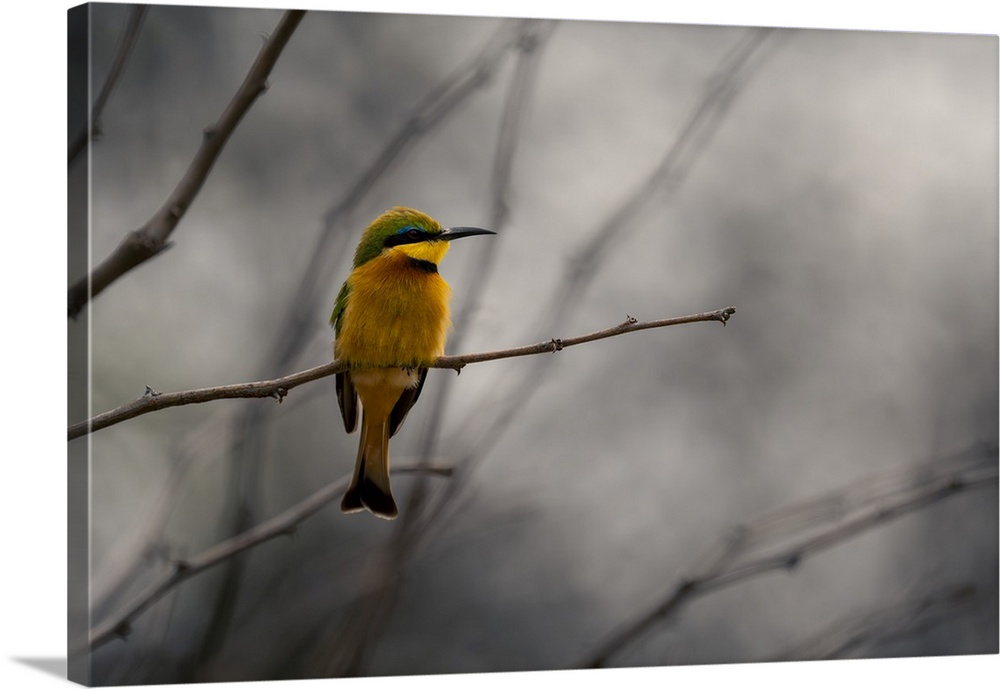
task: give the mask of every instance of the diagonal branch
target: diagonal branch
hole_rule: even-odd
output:
[[[89,118],[82,125],[70,143],[67,162],[71,163],[86,147],[89,141],[99,136],[101,130],[100,117],[111,94],[125,70],[136,42],[148,9],[146,5],[137,5],[132,8],[120,43],[105,81],[92,108]]]
[[[272,380],[234,384],[170,393],[159,393],[148,387],[142,397],[69,427],[67,436],[70,440],[144,414],[166,408],[224,399],[257,398],[271,397],[281,401],[291,389],[345,370],[346,366],[339,360]],[[725,324],[736,311],[732,306],[722,309],[685,316],[642,322],[630,317],[619,325],[595,332],[566,339],[553,339],[531,345],[489,352],[439,357],[430,367],[449,369],[460,372],[466,365],[501,359],[556,352],[569,347],[636,331],[697,322],[717,321]]]
[[[238,124],[254,102],[267,88],[267,78],[288,41],[304,15],[305,11],[287,11],[262,49],[239,89],[216,123],[205,129],[201,145],[187,171],[162,207],[139,229],[129,233],[110,256],[70,288],[68,295],[68,314],[74,319],[90,299],[96,296],[115,280],[130,270],[169,247],[168,238],[196,197],[223,148]]]
[[[296,527],[340,495],[347,485],[348,476],[331,483],[275,517],[215,545],[188,559],[175,562],[171,573],[149,587],[119,615],[93,628],[87,641],[73,649],[73,653],[91,650],[117,637],[124,637],[130,632],[133,621],[171,590],[182,582],[255,546],[282,535],[293,535]],[[429,466],[423,462],[419,464],[405,464],[394,469],[394,473],[428,473],[440,476],[449,476],[451,471],[449,467]]]
[[[752,525],[740,527],[728,541],[700,572],[680,580],[665,598],[651,609],[615,630],[580,666],[589,668],[606,667],[613,657],[645,635],[653,626],[676,614],[678,610],[695,598],[768,572],[797,567],[804,558],[837,545],[897,518],[962,492],[997,484],[996,445],[987,443],[974,446],[956,456],[914,468],[906,467],[887,482],[878,482],[879,477],[869,477],[832,498],[826,497],[767,516]],[[800,517],[796,522],[787,518],[795,513]],[[869,490],[874,482],[879,486],[879,490]],[[781,529],[774,529],[774,523],[781,523]],[[972,466],[956,466],[970,461]]]

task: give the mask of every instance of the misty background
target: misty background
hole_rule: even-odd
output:
[[[499,235],[455,244],[440,269],[453,288],[451,354],[492,350],[589,333],[634,317],[643,321],[736,306],[729,324],[698,323],[623,335],[545,355],[431,371],[422,397],[391,444],[394,465],[425,458],[457,469],[453,477],[393,476],[402,515],[391,523],[326,507],[294,531],[182,583],[135,620],[127,640],[110,640],[92,655],[96,684],[556,669],[589,665],[607,638],[656,606],[742,523],[825,496],[845,511],[884,475],[913,479],[963,463],[995,468],[998,406],[997,37],[725,27],[308,12],[282,53],[264,93],[240,123],[164,253],[122,277],[86,307],[91,327],[92,415],[139,397],[147,386],[165,392],[278,377],[331,360],[329,315],[361,231],[382,209],[414,205],[447,225],[493,227]],[[822,656],[810,639],[847,638],[831,657],[997,653],[997,494],[995,481],[871,528],[833,547],[693,600],[616,651],[607,665],[746,662]],[[90,435],[92,623],[110,619],[181,560],[279,513],[352,470],[359,437],[343,432],[331,377],[294,389],[285,400],[227,400],[158,411]],[[101,116],[101,135],[90,147],[91,260],[103,258],[164,203],[283,14],[280,10],[151,6],[126,71]],[[91,71],[95,91],[109,68],[132,7],[98,4],[91,7]],[[454,111],[406,129],[430,93],[469,64],[482,68]],[[348,196],[401,130],[404,150],[360,193]],[[70,340],[87,336],[82,323],[70,322]],[[80,158],[69,175],[88,174]]]

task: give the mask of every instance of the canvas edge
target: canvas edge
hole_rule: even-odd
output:
[[[86,639],[90,625],[90,541],[89,476],[90,442],[86,435],[67,445],[67,680],[90,686],[91,667],[89,650],[78,650],[81,639]],[[90,127],[90,28],[91,8],[88,3],[69,8],[66,15],[67,57],[67,130],[72,137],[75,128]],[[89,147],[85,146],[80,155],[69,161],[67,180],[67,275],[71,281],[89,273]],[[89,327],[89,309],[83,308],[67,334],[67,410],[70,423],[89,417],[90,346]],[[73,66],[88,65],[83,76]]]

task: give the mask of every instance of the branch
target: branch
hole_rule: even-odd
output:
[[[163,251],[170,246],[167,240],[197,195],[227,141],[252,104],[267,88],[267,78],[287,42],[304,15],[304,11],[287,11],[267,41],[237,92],[215,124],[205,129],[201,145],[188,169],[166,202],[142,228],[129,233],[110,256],[68,290],[68,313],[71,318],[75,318],[87,302],[128,271]]]
[[[100,132],[100,116],[111,94],[125,70],[136,42],[148,8],[144,5],[135,5],[129,15],[127,25],[107,77],[94,103],[89,119],[84,122],[69,145],[68,162],[71,163],[83,151],[90,140],[99,136]]]
[[[227,540],[221,542],[188,559],[175,561],[172,571],[159,581],[152,584],[129,605],[123,612],[92,629],[86,642],[78,645],[72,650],[72,654],[92,650],[117,637],[127,637],[134,620],[172,589],[184,581],[230,558],[255,546],[282,535],[293,535],[297,526],[332,501],[339,497],[348,483],[346,476],[330,484],[278,515]],[[429,466],[422,462],[401,465],[393,469],[394,473],[428,473],[440,476],[451,476],[450,467]]]
[[[997,484],[996,445],[975,446],[944,462],[949,470],[944,472],[934,463],[897,472],[885,486],[871,477],[837,495],[814,501],[769,515],[755,525],[739,527],[699,574],[681,579],[659,604],[614,632],[579,666],[589,668],[605,667],[612,657],[637,640],[655,624],[673,615],[685,604],[701,595],[738,583],[767,572],[797,567],[805,557],[832,547],[904,515],[962,492]],[[978,461],[976,465],[957,468],[950,466],[957,459],[961,463],[971,458]],[[771,545],[770,552],[745,557],[750,549],[766,550]],[[790,542],[772,543],[790,535]],[[993,464],[984,468],[982,458]],[[870,490],[873,484],[879,485],[877,490]],[[817,526],[816,521],[828,522]]]
[[[344,371],[348,367],[341,361],[335,361],[272,380],[234,384],[170,393],[160,393],[147,386],[145,394],[135,400],[69,427],[67,436],[70,440],[144,414],[162,409],[223,399],[256,398],[272,397],[280,402],[290,390],[306,383]],[[695,322],[716,321],[725,324],[736,310],[733,306],[714,311],[641,323],[631,316],[619,325],[589,334],[565,339],[554,339],[527,346],[481,353],[440,357],[428,367],[461,371],[466,365],[494,360],[556,352],[568,347],[636,331]]]

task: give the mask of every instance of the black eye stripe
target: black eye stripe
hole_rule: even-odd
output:
[[[385,248],[406,244],[422,242],[433,238],[435,234],[416,228],[411,228],[400,234],[393,234],[386,237],[383,241],[383,245]]]

